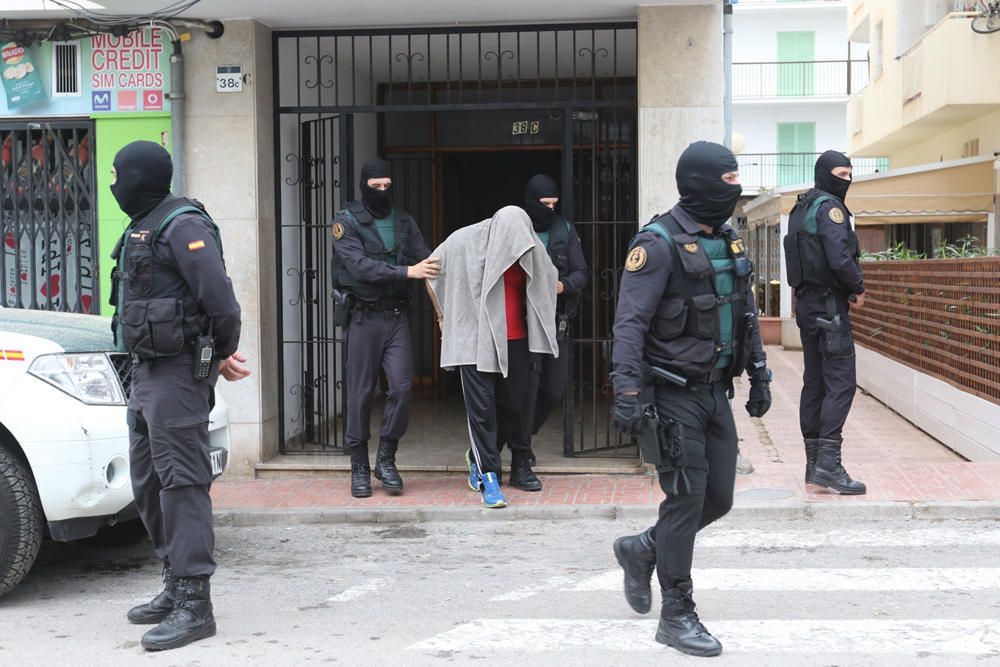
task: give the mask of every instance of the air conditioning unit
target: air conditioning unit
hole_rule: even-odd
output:
[[[53,55],[52,60],[52,97],[77,97],[81,95],[82,74],[81,59],[81,43],[78,41],[52,42]]]

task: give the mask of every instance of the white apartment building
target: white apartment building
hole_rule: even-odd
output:
[[[847,29],[848,3],[844,0],[740,0],[734,11],[733,80],[733,130],[746,138],[740,157],[744,189],[748,195],[756,195],[763,189],[802,184],[812,180],[812,167],[818,154],[828,149],[848,150],[846,108],[848,97],[868,85],[867,44],[849,44]],[[855,173],[864,174],[886,170],[889,162],[876,158],[861,158],[855,165]],[[741,149],[738,137],[734,148]]]

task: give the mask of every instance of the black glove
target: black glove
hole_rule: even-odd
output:
[[[644,418],[643,407],[640,402],[638,395],[629,395],[620,393],[616,394],[612,419],[614,425],[617,430],[628,435],[637,435],[642,431]]]
[[[769,387],[772,375],[768,369],[763,368],[754,372],[750,377],[750,386],[749,399],[745,406],[748,413],[751,417],[761,417],[765,415],[770,408],[772,401],[771,393]]]

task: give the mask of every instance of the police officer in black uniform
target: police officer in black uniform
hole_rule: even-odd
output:
[[[388,386],[374,474],[388,492],[401,493],[404,487],[395,462],[398,444],[408,425],[412,378],[412,356],[408,314],[409,298],[408,279],[420,280],[438,276],[439,260],[432,258],[415,221],[407,212],[392,205],[390,166],[383,160],[369,160],[362,167],[360,185],[362,196],[337,213],[332,226],[334,255],[333,262],[334,297],[338,324],[345,325],[347,363],[346,374],[347,407],[346,442],[352,461],[351,494],[360,498],[372,496],[371,473],[368,449],[373,394],[380,370],[384,369]]]
[[[558,271],[556,318],[557,341],[559,346],[559,356],[541,355],[541,373],[536,376],[539,382],[534,413],[532,434],[537,434],[563,398],[569,381],[571,345],[570,326],[577,313],[581,294],[588,282],[588,269],[580,240],[571,222],[554,211],[561,197],[558,185],[550,176],[539,174],[528,181],[524,197],[524,208],[531,218],[534,230],[545,246],[550,258]],[[533,461],[519,458],[516,451],[512,451],[511,485],[526,491],[537,491],[543,487],[531,468]]]
[[[804,352],[803,386],[800,403],[800,424],[807,457],[805,481],[847,495],[865,494],[867,488],[862,482],[852,479],[841,463],[842,431],[856,391],[855,353],[849,312],[851,308],[863,306],[865,289],[859,262],[859,246],[845,201],[852,177],[851,161],[842,153],[830,150],[822,154],[815,165],[815,187],[800,195],[789,217],[789,231],[784,240],[787,275],[796,297],[795,310]]]
[[[691,655],[718,656],[723,647],[700,622],[692,596],[691,569],[696,532],[725,515],[732,506],[738,439],[729,400],[735,378],[748,371],[751,385],[747,411],[759,418],[770,408],[769,374],[759,332],[751,286],[752,268],[737,232],[728,224],[741,193],[737,161],[727,148],[710,142],[695,142],[682,153],[677,166],[678,204],[645,226],[631,244],[620,289],[614,328],[614,425],[623,432],[640,436],[644,458],[658,467],[660,487],[666,495],[656,524],[639,535],[619,538],[614,545],[615,555],[625,572],[625,598],[635,611],[647,613],[651,605],[650,579],[655,566],[662,592],[662,606],[656,640]]]
[[[111,190],[120,207],[132,220],[112,254],[116,262],[111,301],[116,308],[113,325],[116,343],[134,357],[133,379],[127,414],[130,437],[130,468],[136,506],[164,568],[165,590],[148,603],[131,609],[126,616],[134,624],[159,624],[143,635],[142,646],[149,650],[173,649],[217,633],[210,596],[210,578],[216,570],[210,487],[213,478],[208,427],[218,375],[234,381],[250,374],[237,351],[242,316],[223,262],[220,232],[199,202],[170,194],[172,163],[167,150],[152,142],[138,141],[125,146],[115,156]]]

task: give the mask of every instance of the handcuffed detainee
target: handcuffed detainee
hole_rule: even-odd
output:
[[[656,640],[691,655],[718,656],[723,646],[701,623],[695,608],[691,570],[696,533],[729,512],[733,499],[738,438],[730,405],[734,378],[749,372],[751,385],[747,410],[751,416],[762,417],[770,407],[770,376],[761,342],[751,287],[752,267],[738,233],[728,224],[741,193],[737,161],[729,150],[715,143],[697,142],[688,147],[679,158],[676,175],[680,200],[670,211],[657,217],[639,231],[629,249],[619,293],[614,329],[614,424],[621,432],[638,436],[645,461],[656,466],[664,495],[656,524],[639,535],[618,538],[613,553],[624,570],[625,599],[636,612],[647,613],[652,603],[650,580],[655,567],[663,595]]]
[[[794,289],[796,322],[800,331],[804,362],[803,385],[800,402],[800,425],[806,453],[805,482],[827,488],[846,495],[866,494],[866,486],[849,475],[842,464],[843,429],[856,392],[856,369],[850,310],[864,306],[865,289],[859,261],[860,249],[845,201],[852,177],[850,158],[839,152],[830,150],[819,156],[814,169],[815,187],[800,195],[789,217],[789,231],[784,240],[788,281]]]
[[[130,471],[136,506],[164,569],[165,589],[148,603],[130,609],[126,617],[134,624],[158,624],[142,636],[142,646],[149,650],[173,649],[216,634],[209,580],[216,570],[210,489],[213,477],[208,426],[218,376],[233,382],[250,375],[237,351],[242,314],[224,265],[220,231],[199,202],[169,193],[173,167],[169,153],[157,143],[137,140],[121,149],[114,158],[111,190],[121,209],[132,219],[111,255],[115,259],[111,303],[116,308],[112,326],[118,346],[133,355],[133,378],[127,413],[130,441]]]

